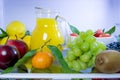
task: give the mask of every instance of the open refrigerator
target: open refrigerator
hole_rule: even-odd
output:
[[[120,0],[90,0],[92,1],[86,0],[50,0],[52,1],[48,0],[17,0],[19,1],[13,0],[0,0],[0,11],[1,9],[0,16],[0,28],[1,28],[5,29],[8,24],[13,21],[16,20],[23,22],[25,24],[27,31],[28,29],[31,33],[33,29],[34,29],[36,24],[36,20],[35,7],[44,8],[60,11],[60,16],[64,17],[65,20],[71,24],[77,27],[79,30],[84,31],[88,29],[93,29],[91,30],[95,31],[98,29],[103,29],[107,30],[111,28],[112,26],[116,26],[116,30],[112,36],[114,37],[114,41],[116,41],[116,35],[117,37],[120,33],[119,34],[120,28]],[[118,73],[109,74],[103,73],[90,73],[89,70],[91,69],[87,69],[83,72],[85,73],[75,73],[71,74],[65,73],[14,73],[0,74],[0,79],[41,79],[50,79],[61,80],[61,79],[65,80],[69,80],[75,78],[79,79],[83,79],[92,80],[93,78],[97,79],[100,78],[100,79],[104,78],[115,79],[119,80],[120,78],[120,74]],[[67,30],[69,34],[71,32],[69,28],[67,27],[68,30]]]

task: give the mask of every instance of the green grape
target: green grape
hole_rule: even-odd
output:
[[[96,41],[96,38],[92,35],[88,36],[87,36],[85,41],[89,43],[92,43]]]
[[[105,43],[101,42],[97,42],[97,43],[100,49],[101,48],[103,51],[104,49],[105,51],[106,47]]]
[[[89,68],[94,66],[95,62],[94,63],[96,56],[93,56],[89,62],[87,64],[88,69]]]
[[[99,54],[99,53],[103,51],[101,48],[99,48],[97,49],[91,53],[95,56]]]
[[[90,50],[85,53],[86,54],[91,55],[92,57],[92,52]]]
[[[73,69],[76,71],[80,71],[81,69],[81,67],[78,61],[76,60],[75,59],[72,63],[73,65]]]
[[[89,50],[89,43],[85,42],[81,44],[83,45],[79,48],[83,51],[84,52],[85,52]]]
[[[93,60],[91,59],[88,63],[87,67],[89,68],[93,66]]]
[[[95,64],[95,60],[96,56],[93,56],[91,60],[93,64],[94,67]]]
[[[74,56],[74,52],[71,50],[70,49],[67,53],[67,60],[70,61],[74,60],[76,57]]]
[[[84,54],[80,56],[80,60],[84,62],[89,62],[90,58],[91,58],[91,54]]]
[[[89,28],[86,32],[86,35],[94,35],[94,32],[90,29]]]
[[[83,43],[83,39],[81,38],[80,37],[80,36],[77,37],[73,40],[77,43],[75,44],[79,46]]]
[[[87,68],[87,64],[84,62],[79,60],[79,63],[81,67],[81,70],[85,70]]]
[[[81,31],[79,37],[80,35],[80,39],[81,37],[84,41],[86,37],[87,36],[85,32]]]
[[[82,51],[78,48],[74,48],[73,51],[74,51],[74,55],[77,57],[82,55]]]
[[[96,42],[94,42],[90,44],[90,50],[92,51],[96,51],[94,50],[98,49],[98,43]]]
[[[71,48],[75,46],[76,46],[76,42],[73,40],[74,41],[70,41],[67,46],[69,47],[67,48]]]
[[[71,67],[72,69],[73,65],[72,61],[68,61],[67,63],[70,69]]]

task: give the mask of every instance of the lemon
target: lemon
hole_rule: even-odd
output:
[[[18,21],[15,21],[11,22],[11,23],[7,25],[6,30],[6,31],[9,36],[16,36],[20,38],[21,38],[25,35],[26,31],[26,27],[25,26],[22,22]]]
[[[28,46],[29,51],[30,49],[30,47],[31,35],[28,35],[24,37],[23,40]]]

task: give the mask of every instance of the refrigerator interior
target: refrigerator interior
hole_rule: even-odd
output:
[[[23,22],[26,26],[27,30],[30,30],[32,33],[32,31],[35,27],[36,23],[36,18],[35,9],[36,5],[38,7],[50,9],[57,10],[60,12],[60,16],[64,17],[69,23],[77,27],[80,31],[84,31],[88,29],[96,30],[105,28],[105,30],[107,30],[114,26],[117,28],[115,33],[114,34],[114,35],[118,35],[120,30],[120,0],[0,0],[0,28],[5,28],[11,22],[15,20],[17,20]],[[89,76],[87,76],[81,74],[74,76],[74,75],[70,77],[69,75],[63,76],[63,80],[66,76],[66,79],[68,79],[72,77],[86,78],[90,77],[91,78],[95,77],[95,79],[97,75],[92,75],[86,74]],[[99,78],[105,77],[109,78],[111,76],[107,74],[106,75],[100,74],[99,74]],[[54,74],[49,77],[54,78],[60,78],[61,75],[55,74],[54,76]],[[112,78],[115,78],[120,76],[119,74],[114,74],[114,76],[111,75]],[[14,74],[7,75],[0,75],[0,77],[6,78],[4,77],[8,76],[10,77],[10,76]],[[16,77],[23,78],[23,75],[25,74],[19,75],[19,73]],[[34,76],[30,74],[28,74],[27,77],[30,76],[35,77]],[[45,77],[42,74],[40,75],[35,76],[36,77],[41,76]],[[49,74],[43,74],[46,75],[51,75]]]
[[[51,0],[53,1],[47,0],[18,0],[20,1],[12,0],[1,0],[0,3],[1,4],[0,7],[1,12],[0,13],[0,25],[5,28],[9,23],[15,20],[21,21],[22,22],[26,25],[27,29],[32,30],[34,29],[36,22],[36,18],[35,9],[36,5],[38,7],[50,9],[57,10],[60,12],[60,16],[64,17],[70,24],[74,25],[80,29],[82,32],[82,30],[91,29],[95,30],[99,28],[104,28],[108,29],[113,26],[116,25],[118,28],[120,24],[120,1],[118,0],[90,0],[92,1],[86,0],[59,0]]]

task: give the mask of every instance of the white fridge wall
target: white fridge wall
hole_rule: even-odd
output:
[[[28,30],[33,30],[35,26],[36,22],[34,21],[36,20],[35,11],[34,7],[37,6],[44,8],[48,8],[58,10],[63,17],[72,24],[76,26],[81,30],[91,29],[95,30],[99,28],[105,28],[107,29],[117,24],[119,27],[120,19],[120,0],[4,0],[4,26],[7,26],[11,21],[18,20],[24,23],[26,26]]]
[[[0,0],[0,28],[3,28],[3,0]]]

